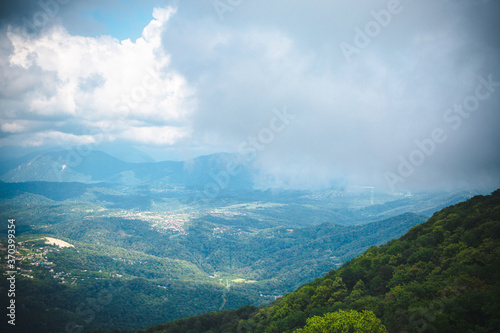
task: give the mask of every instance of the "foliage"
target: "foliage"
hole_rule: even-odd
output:
[[[387,331],[378,318],[370,311],[366,311],[358,312],[354,310],[346,311],[340,310],[337,312],[328,313],[321,317],[317,316],[307,319],[307,323],[305,327],[294,331],[294,333],[386,333]]]
[[[246,304],[257,306],[268,304],[274,299],[327,272],[332,268],[360,253],[369,246],[397,237],[422,220],[421,216],[406,214],[381,221],[359,226],[346,226],[330,223],[310,226],[287,228],[268,222],[261,216],[251,212],[265,207],[266,215],[271,213],[273,205],[256,203],[243,214],[226,216],[219,214],[176,215],[171,219],[186,218],[185,233],[176,233],[155,227],[150,221],[124,216],[133,212],[106,208],[87,203],[69,201],[61,202],[52,201],[40,196],[18,196],[0,206],[0,215],[5,219],[15,215],[17,240],[24,243],[27,251],[48,251],[43,261],[19,263],[22,273],[34,278],[19,276],[17,300],[24,305],[18,316],[31,319],[19,321],[27,332],[36,328],[39,332],[62,331],[67,323],[73,322],[85,329],[115,329],[128,330],[142,328],[159,323],[221,309],[234,309]],[[16,188],[33,188],[40,192],[53,191],[53,198],[64,195],[64,190],[73,184],[64,184],[59,191],[53,183],[46,189],[39,183],[31,183]],[[43,235],[59,238],[75,245],[75,248],[56,249],[40,240]],[[108,304],[95,303],[100,293],[114,290],[112,301]],[[93,188],[98,193],[113,193],[111,189],[101,184]],[[163,212],[150,212],[152,216],[166,218]],[[226,289],[226,278],[231,287]]]
[[[378,248],[371,248],[359,257],[323,278],[301,286],[355,256],[375,244],[381,244],[401,235],[411,227],[423,221],[421,216],[409,213],[362,225],[344,225],[324,222],[362,222],[404,211],[416,201],[366,206],[366,198],[334,198],[328,195],[320,201],[304,193],[279,194],[279,202],[271,202],[272,194],[265,192],[244,192],[246,202],[241,199],[242,193],[229,190],[217,198],[217,206],[201,212],[181,209],[165,217],[172,207],[179,209],[180,197],[190,190],[159,186],[139,186],[131,188],[123,185],[31,182],[16,184],[0,183],[0,213],[3,220],[15,216],[18,241],[31,240],[35,250],[48,251],[44,260],[20,263],[21,273],[17,280],[20,330],[41,332],[62,331],[69,322],[83,329],[111,329],[130,330],[212,311],[211,315],[181,319],[150,330],[188,332],[291,332],[305,325],[308,318],[342,310],[371,311],[390,329],[412,332],[423,329],[470,328],[469,322],[474,322],[477,330],[496,325],[492,320],[499,312],[494,300],[500,288],[489,278],[497,250],[497,238],[483,239],[481,234],[469,231],[477,225],[461,223],[471,215],[483,224],[482,208],[450,213],[449,220],[455,227],[442,223],[432,226],[431,230],[415,228],[423,233],[414,239],[403,239]],[[48,236],[64,239],[77,247],[58,250],[33,238]],[[179,219],[187,220],[182,232],[159,228],[155,223],[168,220],[179,225]],[[261,306],[298,287],[297,291],[279,299],[270,306],[244,310],[216,311],[222,309],[233,309],[246,304]],[[152,221],[137,217],[149,208],[156,219]],[[495,235],[495,217],[489,217],[488,235]],[[434,196],[419,203],[419,211],[432,209],[428,203]],[[4,294],[7,287],[5,278],[0,284],[0,292]],[[117,207],[140,209],[137,213]],[[0,229],[5,234],[5,223]]]
[[[500,332],[500,240],[500,189],[488,196],[477,196],[465,202],[446,208],[435,214],[425,223],[414,227],[402,237],[379,247],[372,247],[340,268],[299,288],[295,291],[258,310],[253,316],[221,331],[219,326],[205,327],[205,331],[196,330],[192,332],[249,332],[259,333],[304,332],[318,323],[324,323],[336,316],[342,316],[351,311],[368,311],[381,320],[388,332]],[[153,327],[147,332],[164,332]],[[185,320],[195,321],[197,316]]]

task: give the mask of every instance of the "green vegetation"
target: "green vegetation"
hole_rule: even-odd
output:
[[[323,317],[317,316],[307,319],[307,323],[305,327],[294,331],[294,333],[326,333],[324,332],[335,333],[386,333],[387,331],[378,318],[370,311],[358,312],[354,310],[347,311],[339,310],[340,311],[325,314]]]
[[[20,249],[17,300],[23,310],[19,312],[19,327],[27,331],[48,332],[65,330],[65,325],[72,322],[79,330],[104,329],[132,330],[167,321],[222,309],[233,309],[247,304],[259,306],[268,304],[284,294],[340,265],[374,244],[379,244],[399,236],[412,226],[422,222],[423,218],[414,214],[406,214],[366,225],[348,226],[329,223],[299,227],[284,227],[272,216],[269,223],[264,216],[283,205],[257,202],[213,209],[207,212],[171,211],[135,211],[107,208],[104,201],[102,205],[69,200],[56,202],[43,196],[25,193],[0,202],[0,218],[6,220],[11,217],[16,217],[16,239]],[[75,246],[60,249],[44,243],[43,236],[61,239]],[[107,192],[107,188],[99,188],[99,192]],[[43,193],[44,187],[35,187]],[[4,289],[6,280],[0,284]]]
[[[244,316],[233,318],[237,313],[218,312],[210,315],[214,318],[229,316],[223,327],[216,321],[203,321],[197,317],[184,319],[183,323],[189,330],[176,330],[176,322],[159,325],[140,332],[180,332],[200,333],[239,332],[263,332],[270,333],[293,332],[317,332],[312,330],[317,323],[323,325],[332,320],[335,326],[339,319],[352,326],[362,318],[367,318],[375,327],[374,332],[383,328],[375,318],[379,318],[389,332],[499,332],[500,326],[500,189],[489,196],[477,196],[465,202],[446,208],[435,214],[425,223],[414,227],[402,237],[379,247],[372,247],[340,268],[299,288],[268,306],[259,308],[248,319]],[[199,322],[198,326],[193,326],[193,322]],[[333,332],[328,330],[318,332]]]
[[[240,304],[255,302],[238,289],[227,291],[224,286],[210,279],[193,264],[179,260],[157,257],[115,247],[91,245],[70,241],[75,247],[60,248],[46,244],[43,239],[32,236],[22,236],[18,238],[16,262],[18,274],[16,276],[16,301],[19,308],[17,326],[23,332],[55,332],[63,331],[66,324],[71,323],[87,328],[96,328],[111,329],[117,327],[128,330],[162,321],[166,318],[173,319],[220,308],[225,296],[228,306],[235,307]],[[1,280],[0,291],[6,293],[7,287],[5,278]],[[1,260],[2,268],[7,264],[3,255]]]

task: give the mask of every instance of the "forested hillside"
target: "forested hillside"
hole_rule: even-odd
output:
[[[394,332],[499,332],[500,325],[500,189],[488,196],[477,196],[465,202],[446,208],[435,214],[425,223],[414,227],[402,237],[379,247],[372,247],[337,270],[332,271],[265,307],[257,308],[247,307],[228,312],[214,312],[199,316],[175,321],[137,332],[191,333],[246,332],[294,332],[308,324],[302,332],[340,332],[335,321],[328,321],[338,310],[352,310],[355,315],[348,317],[345,312],[339,313],[344,320],[358,321],[371,319],[376,330]],[[316,322],[331,326],[328,330],[312,329]],[[381,320],[382,325],[375,323],[377,318]],[[360,323],[353,322],[352,327]]]
[[[19,328],[24,331],[51,332],[64,331],[67,324],[72,323],[78,330],[107,329],[133,330],[172,320],[201,314],[209,311],[233,309],[249,304],[254,306],[265,305],[359,254],[369,247],[399,237],[413,226],[424,221],[424,217],[409,213],[362,225],[342,225],[332,222],[315,225],[306,220],[310,216],[295,206],[296,221],[303,220],[305,226],[287,225],[271,216],[275,207],[281,209],[276,215],[284,215],[285,209],[278,203],[253,202],[214,209],[203,213],[178,211],[142,211],[108,208],[103,200],[101,205],[73,200],[54,201],[43,195],[30,193],[6,193],[13,198],[0,200],[0,216],[4,221],[15,216],[17,251],[16,276]],[[36,183],[22,183],[13,188],[35,189],[41,193],[51,192],[56,196],[67,190],[77,193],[83,188],[76,183],[51,184],[47,189]],[[75,246],[60,248],[45,243],[45,237],[57,238]],[[0,292],[7,290],[7,279],[0,281]],[[135,201],[133,195],[122,193],[123,200]],[[0,247],[5,254],[6,238],[0,238]],[[0,267],[6,267],[7,259],[2,255]],[[7,235],[6,223],[0,229],[0,233]],[[105,193],[110,189],[98,187]]]

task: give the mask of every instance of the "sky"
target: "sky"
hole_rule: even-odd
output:
[[[158,160],[188,160],[203,154],[230,152],[251,157],[251,165],[258,170],[256,181],[264,186],[294,188],[319,187],[341,182],[395,192],[435,189],[500,187],[500,181],[500,2],[491,0],[390,0],[386,1],[206,0],[193,1],[71,0],[5,0],[0,5],[0,146],[23,150],[84,145],[95,149],[111,145],[139,150]]]

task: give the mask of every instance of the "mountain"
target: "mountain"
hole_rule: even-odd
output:
[[[103,143],[99,144],[99,150],[123,161],[131,163],[147,163],[154,162],[156,161],[144,152],[130,145],[121,144],[114,142],[112,143]]]
[[[104,153],[96,151],[89,152],[83,157],[74,151],[60,151],[40,154],[21,164],[2,175],[1,180],[5,182],[49,181],[76,182],[81,182],[88,183],[102,180],[124,171],[130,169],[131,165]]]
[[[238,171],[228,175],[227,170],[228,166],[232,166],[239,161],[238,155],[222,153],[205,156],[201,156],[189,161],[181,162],[171,161],[134,163],[126,162],[101,151],[81,151],[75,150],[52,151],[40,153],[32,153],[22,157],[0,161],[1,182],[22,182],[35,181],[58,182],[77,182],[88,183],[105,182],[128,185],[134,185],[155,182],[200,188],[207,186],[223,188],[229,185],[234,188],[252,188],[253,184],[248,170],[240,162]]]
[[[233,154],[214,154],[183,162],[172,161],[135,163],[124,161],[100,151],[51,150],[0,163],[7,171],[0,182],[0,215],[3,220],[16,218],[16,239],[19,243],[19,273],[15,280],[18,287],[19,321],[26,331],[53,332],[65,330],[66,323],[77,323],[73,330],[106,329],[134,330],[163,322],[217,310],[235,309],[243,305],[251,305],[234,311],[206,314],[196,320],[218,322],[221,326],[209,326],[220,331],[234,331],[233,319],[245,319],[239,328],[272,325],[255,317],[256,306],[263,306],[342,265],[372,246],[385,243],[404,234],[413,226],[422,223],[439,208],[471,197],[475,191],[456,192],[391,194],[379,193],[373,187],[359,186],[351,189],[331,188],[316,191],[275,189],[257,190],[253,188],[253,169]],[[304,325],[307,317],[324,310],[312,308],[285,322],[278,322],[279,327],[290,329]],[[75,246],[59,249],[42,241],[47,237],[59,239]],[[390,329],[379,308],[371,308],[370,320],[379,316]],[[373,278],[362,277],[366,293],[371,292]],[[347,277],[341,276],[347,292],[352,293]],[[388,277],[392,271],[386,267],[381,279]],[[0,283],[0,292],[6,292],[6,280]],[[7,224],[2,224],[0,233],[7,235]],[[343,308],[349,309],[350,303],[341,298]],[[370,302],[377,302],[378,295],[370,295]],[[394,258],[391,264],[396,270],[398,262]],[[346,312],[346,316],[360,317],[355,313]],[[0,264],[7,267],[3,254]],[[102,297],[110,290],[112,297]],[[298,305],[288,304],[294,310]],[[7,244],[4,237],[0,243]]]
[[[413,227],[403,236],[379,247],[372,247],[342,266],[280,298],[268,306],[259,308],[245,307],[238,310],[214,312],[155,326],[139,332],[160,333],[189,332],[193,333],[246,332],[293,332],[307,324],[323,321],[332,314],[344,310],[375,314],[389,332],[500,332],[500,232],[500,189],[488,196],[477,196],[465,202],[443,209],[432,216],[427,222]],[[305,332],[327,332],[310,328]]]
[[[33,183],[0,183],[9,192],[0,201],[0,219],[7,220],[15,216],[19,273],[16,277],[16,302],[23,310],[18,313],[19,327],[28,332],[60,332],[69,321],[87,329],[113,329],[130,330],[219,309],[234,309],[246,304],[263,305],[342,264],[372,245],[384,243],[403,234],[412,226],[423,222],[425,218],[411,213],[372,223],[350,226],[328,223],[310,225],[306,222],[290,227],[266,217],[273,204],[252,202],[245,205],[203,212],[169,211],[141,211],[110,208],[69,198],[77,198],[91,187],[93,195],[102,194],[101,201],[115,188],[101,185],[74,183]],[[45,237],[59,239],[75,247],[59,248],[44,242]],[[123,192],[123,200],[143,200],[133,193]],[[7,292],[7,279],[0,281],[0,292]],[[7,236],[7,223],[0,226],[0,233]],[[0,248],[6,248],[7,238],[0,239]],[[260,207],[266,207],[265,215],[256,214]],[[5,269],[7,262],[2,253],[0,263]],[[62,196],[68,200],[59,201]]]
[[[14,159],[0,160],[0,181],[6,184],[30,183],[32,185],[0,185],[0,192],[15,193],[28,192],[53,197],[52,189],[58,193],[56,200],[64,200],[64,191],[56,189],[57,185],[48,183],[82,183],[88,186],[75,185],[83,189],[80,197],[71,196],[65,199],[85,201],[100,204],[104,201],[118,207],[144,210],[165,209],[165,204],[171,209],[172,205],[193,210],[208,210],[218,207],[246,204],[251,201],[274,202],[270,210],[263,206],[258,209],[267,215],[271,214],[285,225],[289,225],[292,219],[308,220],[310,224],[319,224],[331,221],[342,224],[360,224],[388,218],[410,212],[421,215],[430,216],[439,209],[466,199],[482,192],[474,191],[458,191],[434,193],[390,194],[377,191],[372,187],[361,186],[350,188],[335,187],[318,190],[290,190],[278,189],[256,190],[254,180],[259,171],[236,154],[221,153],[204,156],[181,162],[177,161],[148,162],[134,163],[124,161],[100,151],[60,150],[51,149],[43,152],[36,152]],[[123,200],[124,194],[132,192],[138,195],[140,200]],[[100,188],[107,188],[105,199]],[[52,190],[43,191],[44,186]],[[60,185],[66,189],[72,186]],[[76,193],[70,190],[66,193]]]
[[[261,190],[246,189],[244,184],[250,177],[241,178],[240,188],[232,186],[238,179],[230,179],[231,183],[226,188],[212,187],[215,183],[203,178],[207,175],[178,180],[179,185],[172,181],[165,183],[153,181],[132,185],[104,182],[83,183],[79,182],[49,182],[34,181],[14,183],[0,181],[0,199],[9,200],[21,194],[34,194],[58,201],[85,202],[109,208],[120,208],[130,210],[157,211],[209,212],[215,210],[230,211],[234,219],[242,214],[252,219],[255,226],[262,225],[266,227],[281,225],[291,227],[316,225],[332,222],[345,225],[362,224],[385,219],[404,214],[409,212],[428,217],[443,207],[468,199],[479,192],[469,191],[426,193],[417,193],[412,195],[388,194],[376,192],[372,195],[368,193],[351,193],[338,190],[308,191],[300,190]],[[216,193],[206,193],[203,186],[185,185],[186,182],[202,183],[207,182],[209,190],[218,189]],[[153,169],[145,167],[144,173],[154,174]]]

